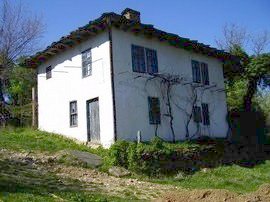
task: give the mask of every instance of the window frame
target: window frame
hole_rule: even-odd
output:
[[[193,83],[196,83],[206,85],[210,85],[209,76],[209,71],[208,64],[204,62],[200,62],[196,60],[191,60],[192,72],[192,79]],[[196,63],[196,67],[195,65]]]
[[[152,125],[160,125],[161,123],[161,116],[160,99],[157,97],[150,97],[149,95],[148,99],[148,103],[149,119],[149,124]],[[154,111],[154,108],[158,109],[157,110],[157,112]],[[156,104],[156,106],[153,105]]]
[[[81,52],[81,58],[82,74],[82,78],[85,78],[92,75],[92,48],[89,48]],[[84,54],[88,55],[87,54],[89,51],[90,53],[90,61],[84,60]],[[86,63],[86,66],[83,64]],[[87,56],[86,59],[88,58]]]
[[[139,45],[131,44],[131,51],[132,67],[132,71],[135,72],[140,73],[144,73],[151,74],[158,73],[158,60],[157,51],[154,49],[147,48]]]
[[[69,104],[69,111],[70,127],[77,127],[78,125],[78,109],[77,100],[72,100],[74,101],[70,101]],[[75,103],[76,111],[74,112],[70,111],[72,110],[72,104]],[[76,122],[76,124],[71,123],[74,121],[72,121],[74,116],[75,116]]]
[[[46,74],[46,80],[53,78],[52,77],[52,66],[51,65],[47,67],[46,68],[45,70]]]

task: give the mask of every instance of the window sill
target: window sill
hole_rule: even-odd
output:
[[[79,126],[77,125],[72,125],[74,126],[70,126],[70,128],[75,128]]]
[[[92,74],[88,75],[82,76],[82,79],[92,76]]]

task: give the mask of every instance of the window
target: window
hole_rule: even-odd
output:
[[[208,65],[205,63],[201,63],[201,69],[202,79],[202,83],[205,85],[209,85],[209,80]]]
[[[202,108],[203,120],[203,124],[206,125],[210,125],[210,120],[209,113],[208,104],[204,103],[202,103]]]
[[[201,62],[201,63],[197,61],[193,60],[192,61],[192,70],[193,82],[197,83],[201,83],[205,85],[209,85],[209,78],[208,65],[205,63]]]
[[[158,66],[157,53],[155,50],[146,48],[140,46],[134,45],[131,46],[132,58],[132,66],[133,72],[146,73],[152,74],[158,72]]]
[[[198,106],[194,106],[193,109],[193,118],[194,122],[198,123],[202,122],[201,112],[201,108]]]
[[[161,123],[160,108],[160,103],[159,98],[152,97],[148,97],[149,114],[149,123],[152,124],[159,124]]]
[[[52,78],[52,70],[51,66],[47,67],[46,68],[46,79],[48,79]]]
[[[77,118],[78,120],[77,105],[77,101],[73,101],[71,102],[70,103],[70,126],[73,127],[77,126],[78,125],[78,121]]]
[[[89,49],[83,52],[82,53],[82,76],[85,77],[90,76],[92,73],[92,58],[91,49]]]
[[[198,83],[202,82],[201,81],[200,68],[199,62],[194,60],[192,60],[192,68],[193,82]]]

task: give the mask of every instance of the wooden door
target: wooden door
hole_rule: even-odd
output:
[[[96,143],[100,143],[100,126],[99,109],[99,102],[98,98],[93,98],[95,99],[88,100],[86,104],[87,110],[87,127],[88,141],[94,142]]]

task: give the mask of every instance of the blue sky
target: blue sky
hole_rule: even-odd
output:
[[[142,1],[128,0],[21,0],[32,12],[43,16],[44,23],[46,24],[46,29],[41,44],[42,48],[46,46],[79,27],[98,17],[105,12],[114,12],[119,13],[127,7],[137,10],[141,12],[141,22],[148,24],[152,24],[156,27],[165,31],[177,34],[184,37],[190,38],[209,45],[216,47],[215,40],[221,37],[223,26],[227,23],[235,23],[246,28],[249,33],[254,34],[267,30],[270,32],[270,0],[183,0],[179,1],[159,0],[146,0]]]

